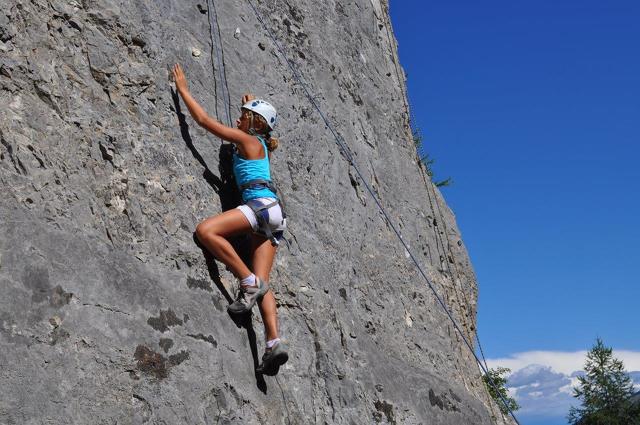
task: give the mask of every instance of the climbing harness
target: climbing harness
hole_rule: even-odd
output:
[[[268,210],[274,206],[279,205],[279,201],[277,199],[271,203],[264,205],[260,207],[256,207],[250,203],[246,204],[251,208],[255,215],[258,223],[258,230],[255,232],[264,236],[270,241],[272,246],[277,247],[280,243],[277,237],[273,233],[270,226],[268,216]],[[286,217],[284,211],[282,211],[283,215],[283,221]]]
[[[483,365],[475,351],[463,332],[447,306],[418,262],[415,256],[407,244],[404,240],[373,190],[362,174],[346,144],[337,133],[328,119],[311,94],[307,86],[299,73],[286,55],[283,48],[277,40],[259,12],[251,0],[247,0],[257,19],[263,27],[265,31],[277,48],[291,71],[295,79],[302,88],[309,101],[319,114],[326,126],[332,134],[340,150],[345,158],[354,169],[388,224],[400,241],[409,257],[433,293],[441,307],[442,307],[465,344],[475,359],[480,368],[486,375],[490,384],[498,395],[514,420],[519,425],[520,424],[505,398],[499,390],[491,378],[488,373],[488,369]]]
[[[279,246],[279,239],[274,235],[269,222],[268,210],[276,205],[280,205],[283,221],[286,219],[286,214],[280,201],[276,198],[274,201],[268,204],[257,207],[250,202],[246,204],[255,214],[258,225],[258,229],[256,233],[263,235],[271,242],[272,246]],[[277,189],[271,180],[255,179],[240,185],[241,192],[247,189],[254,189],[267,188],[277,195]]]
[[[269,209],[280,204],[280,211],[282,215],[282,225],[286,217],[284,207],[281,203],[277,194],[277,189],[271,178],[269,162],[268,148],[263,136],[257,134],[255,139],[259,140],[264,150],[264,157],[258,160],[247,160],[242,157],[235,145],[233,154],[234,170],[234,174],[240,191],[243,195],[244,205],[249,207],[253,211],[258,227],[254,232],[268,238],[273,246],[279,246],[279,239],[283,235],[279,232],[273,232],[269,217]],[[257,204],[250,202],[257,198],[276,198],[267,205]],[[249,194],[244,193],[248,190],[254,191]],[[253,167],[250,163],[254,163]]]

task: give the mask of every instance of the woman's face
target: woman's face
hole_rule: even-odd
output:
[[[243,131],[247,132],[249,131],[251,112],[245,109],[241,109],[241,114],[240,118],[236,121],[237,128]]]

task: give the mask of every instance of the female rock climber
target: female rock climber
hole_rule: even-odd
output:
[[[286,220],[271,182],[269,159],[270,153],[277,148],[278,141],[270,135],[276,123],[276,110],[272,105],[251,95],[244,95],[242,101],[241,116],[236,122],[237,128],[228,127],[209,116],[190,94],[185,75],[180,65],[176,64],[172,70],[176,88],[194,120],[201,126],[218,137],[234,144],[233,169],[236,181],[242,192],[243,205],[204,220],[196,228],[196,235],[199,241],[239,279],[240,289],[237,300],[227,308],[231,314],[248,314],[257,301],[265,327],[266,349],[257,371],[266,374],[276,373],[279,367],[288,360],[288,354],[284,343],[279,338],[275,297],[269,289],[269,276],[276,253],[278,243],[286,226]],[[243,261],[227,239],[240,234],[251,234],[251,270]]]

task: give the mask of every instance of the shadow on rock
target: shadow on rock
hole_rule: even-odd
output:
[[[176,114],[179,121],[179,125],[182,138],[194,157],[204,168],[203,177],[219,196],[221,192],[225,192],[224,188],[225,184],[221,178],[213,174],[204,159],[195,147],[189,132],[189,128],[184,115],[181,110],[178,93],[172,89],[171,90],[172,97]]]
[[[257,368],[259,364],[258,350],[257,345],[257,338],[252,322],[252,313],[250,312],[246,314],[233,314],[228,312],[229,317],[233,320],[236,325],[245,329],[247,333],[248,339],[253,361],[254,372],[256,380],[256,385],[259,390],[265,394],[267,393],[267,386],[263,376],[261,373],[257,372]]]
[[[233,303],[235,299],[228,291],[222,282],[219,269],[215,256],[206,249],[198,239],[194,231],[193,236],[194,243],[200,248],[205,259],[209,276],[229,304]],[[251,265],[248,246],[249,244],[248,238],[242,237],[231,239],[230,241],[236,252],[238,252],[242,260],[249,265]],[[242,325],[238,325],[239,328]]]
[[[263,376],[259,373],[256,370],[259,364],[258,354],[257,343],[256,335],[251,322],[251,316],[249,313],[247,323],[245,327],[249,341],[249,343],[251,350],[253,361],[254,372],[256,380],[256,384],[257,388],[265,394],[267,393],[267,386]]]

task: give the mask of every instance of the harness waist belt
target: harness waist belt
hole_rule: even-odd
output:
[[[240,190],[243,191],[250,188],[266,187],[270,190],[275,194],[277,193],[276,187],[272,181],[263,179],[254,179],[243,184],[239,186]]]

